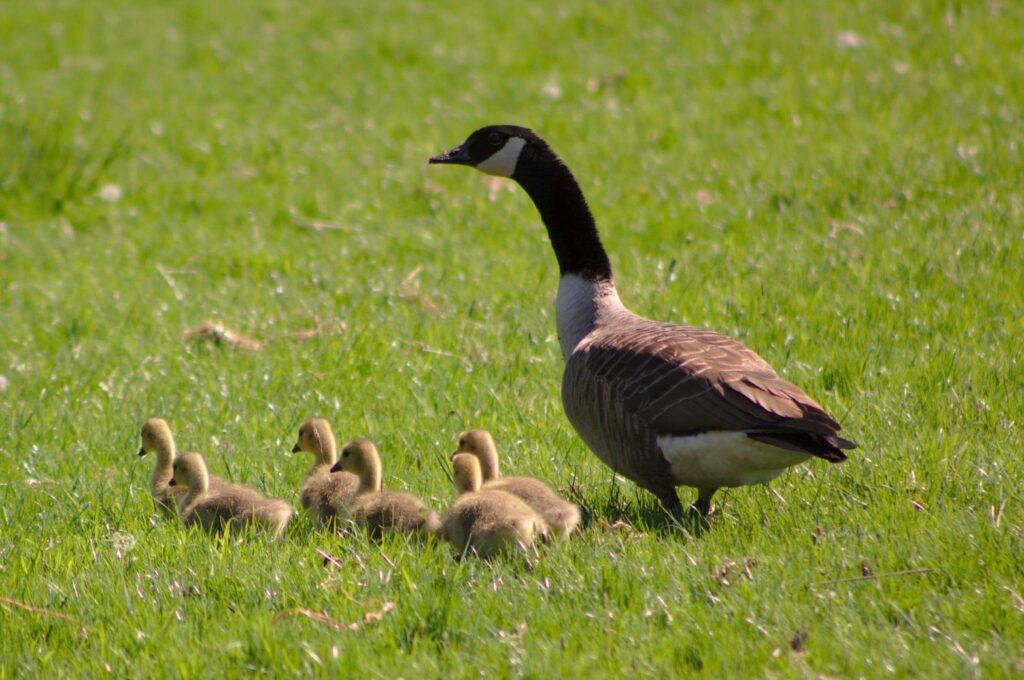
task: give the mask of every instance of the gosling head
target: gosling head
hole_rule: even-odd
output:
[[[293,454],[302,451],[312,453],[317,457],[318,461],[334,463],[335,449],[335,442],[332,429],[328,421],[322,418],[313,417],[308,419],[301,424],[298,434],[298,438],[292,449]]]
[[[468,430],[459,434],[458,450],[454,453],[469,453],[479,456],[490,452],[496,450],[494,441],[490,433],[486,430],[477,428]]]
[[[479,491],[482,485],[482,475],[479,462],[476,456],[468,453],[457,453],[452,456],[453,478],[455,485],[460,494]]]
[[[204,460],[199,453],[190,452],[184,454],[176,459],[173,464],[173,478],[167,483],[171,486],[179,486],[191,490],[195,488],[204,490],[208,482],[208,475]]]
[[[453,456],[464,453],[473,455],[478,459],[484,480],[489,481],[498,477],[499,462],[495,443],[490,433],[483,429],[472,429],[464,432],[459,435],[458,447]]]
[[[140,432],[140,438],[141,444],[138,453],[139,457],[144,456],[149,452],[158,451],[168,451],[173,452],[174,445],[173,438],[168,424],[163,418],[149,418],[143,425]]]
[[[379,454],[373,442],[365,439],[356,439],[345,445],[341,452],[338,462],[332,467],[331,472],[346,471],[359,475],[369,468],[379,467]]]
[[[517,179],[517,170],[522,171],[529,161],[541,155],[554,156],[547,144],[528,128],[511,125],[491,125],[476,130],[459,146],[429,159],[430,164],[456,164],[469,166],[491,175]]]

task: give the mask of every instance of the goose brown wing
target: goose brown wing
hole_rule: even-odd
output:
[[[705,329],[641,320],[633,324],[619,323],[593,332],[579,344],[567,362],[566,370],[588,375],[606,384],[625,409],[660,434],[682,434],[717,430],[762,432],[770,436],[809,435],[831,447],[851,448],[853,444],[835,437],[841,426],[803,391],[782,378],[757,354],[737,341]]]

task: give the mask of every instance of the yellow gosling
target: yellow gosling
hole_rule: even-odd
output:
[[[169,483],[173,476],[172,465],[176,455],[175,443],[167,421],[160,418],[149,418],[143,425],[140,432],[140,448],[137,454],[141,457],[149,453],[156,453],[156,460],[154,469],[150,477],[150,492],[157,510],[166,516],[174,515],[177,510],[177,502],[186,495],[184,489],[172,488]]]
[[[322,418],[311,418],[303,422],[299,429],[297,442],[292,449],[293,453],[302,452],[312,453],[314,457],[314,464],[305,475],[300,492],[300,502],[311,516],[318,527],[333,523],[336,517],[346,515],[348,506],[356,495],[360,482],[356,475],[346,472],[331,473],[331,469],[337,461],[336,442],[330,423]]]
[[[182,487],[188,490],[179,507],[183,522],[188,526],[199,525],[208,532],[218,532],[227,527],[233,529],[252,523],[265,527],[273,537],[279,537],[295,510],[288,503],[279,499],[267,498],[254,489],[238,484],[226,485],[216,490],[210,490],[208,473],[203,457],[197,453],[185,453],[173,462],[173,476],[169,483],[171,487]]]
[[[156,462],[150,480],[150,489],[156,508],[166,516],[171,516],[177,514],[181,502],[185,495],[184,488],[172,487],[169,483],[173,475],[173,465],[176,455],[176,444],[168,424],[163,418],[149,418],[143,425],[140,432],[141,445],[137,455],[141,457],[149,453],[156,453]],[[209,475],[209,489],[216,490],[233,484],[213,475]]]
[[[375,445],[366,439],[358,439],[349,443],[343,448],[339,462],[332,469],[333,474],[342,471],[354,473],[359,479],[358,491],[348,508],[349,518],[366,527],[372,537],[379,539],[385,531],[400,531],[426,538],[437,535],[441,527],[440,518],[434,510],[428,508],[421,500],[410,494],[382,489],[382,473],[380,456]]]
[[[443,524],[443,535],[462,554],[471,551],[486,559],[499,554],[506,554],[531,547],[536,539],[546,540],[548,533],[547,524],[541,516],[518,497],[504,491],[482,488],[482,473],[479,461],[474,455],[458,453],[452,457],[454,483],[460,494],[451,505]]]
[[[542,516],[550,528],[554,539],[563,539],[573,532],[580,522],[580,510],[576,504],[563,499],[544,482],[530,477],[504,477],[499,474],[499,458],[493,438],[488,431],[481,429],[473,429],[462,433],[459,438],[459,445],[455,454],[466,453],[473,455],[478,459],[482,475],[484,489],[504,491],[518,497]]]

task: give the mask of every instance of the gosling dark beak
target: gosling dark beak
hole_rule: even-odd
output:
[[[146,455],[146,451],[145,451],[144,447],[140,447],[139,451],[138,452],[138,456],[140,456],[141,457]]]
[[[451,164],[472,165],[474,164],[465,145],[463,144],[446,152],[433,157],[429,159],[429,164]]]
[[[177,486],[177,484],[176,480],[172,478],[168,483],[169,486]]]
[[[297,453],[301,451],[300,447],[298,443],[296,443],[293,447],[291,451],[293,452],[291,453]]]
[[[330,472],[333,473],[337,472],[342,471],[342,466],[341,462],[337,462],[331,469]]]

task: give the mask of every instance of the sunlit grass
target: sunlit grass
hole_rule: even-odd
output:
[[[247,671],[387,676],[823,675],[1007,675],[1023,660],[1021,438],[1024,259],[1021,128],[1024,17],[1015,3],[594,4],[456,3],[94,3],[70,1],[9,3],[0,10],[0,592],[0,675],[235,675]],[[556,268],[536,213],[523,193],[466,170],[427,168],[426,158],[459,142],[480,124],[528,124],[548,139],[576,172],[598,219],[627,305],[651,317],[705,325],[743,339],[838,416],[861,446],[842,467],[812,462],[765,486],[722,492],[712,529],[698,538],[666,531],[651,498],[610,474],[572,433],[561,410],[553,308]],[[136,458],[138,426],[151,414],[169,419],[181,450],[203,451],[213,471],[293,501],[310,459],[289,453],[300,420],[315,413],[332,419],[340,439],[371,436],[384,456],[386,485],[415,492],[441,510],[454,495],[446,465],[459,430],[478,425],[493,430],[509,471],[536,474],[577,497],[590,517],[580,537],[543,553],[537,564],[456,562],[447,548],[318,535],[301,515],[281,541],[212,539],[154,518],[146,484],[150,461]],[[183,331],[209,320],[265,344],[254,352],[182,340]],[[295,613],[323,612],[343,630]]]

